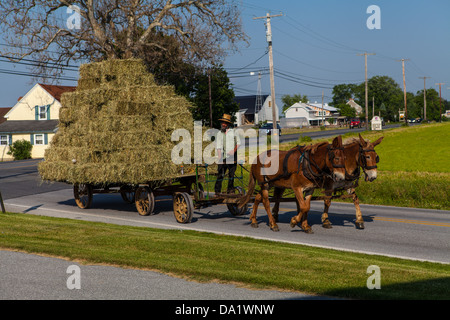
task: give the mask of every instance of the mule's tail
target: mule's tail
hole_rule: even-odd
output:
[[[247,204],[250,200],[251,196],[252,196],[255,189],[256,182],[252,172],[251,170],[249,176],[249,181],[248,190],[246,195],[242,197],[238,203],[238,208],[241,208]]]

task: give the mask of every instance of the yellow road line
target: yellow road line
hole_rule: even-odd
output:
[[[38,162],[37,161],[34,165],[22,166],[15,166],[7,168],[1,168],[0,166],[0,170],[9,170],[18,168],[22,168],[35,167]]]
[[[398,219],[379,217],[375,217],[371,218],[374,220],[381,221],[395,222],[412,224],[427,225],[435,226],[450,227],[450,223],[439,223],[424,221],[416,220]]]
[[[370,219],[378,221],[393,222],[412,224],[425,225],[435,226],[446,227],[450,227],[450,223],[422,221],[418,220],[400,219],[391,218],[383,217],[371,217],[365,219]],[[296,209],[280,208],[279,211],[282,212],[296,212]],[[344,216],[344,215],[345,214],[335,214],[329,213],[329,216]],[[345,216],[352,216],[353,215],[347,214],[346,213]],[[258,209],[264,209],[263,207],[259,207]]]

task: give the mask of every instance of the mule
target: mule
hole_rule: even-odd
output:
[[[331,204],[331,198],[333,193],[338,191],[347,190],[348,194],[352,196],[356,211],[356,216],[355,227],[358,229],[364,229],[364,222],[359,204],[359,200],[355,190],[358,187],[360,175],[360,168],[362,168],[365,175],[365,181],[373,182],[377,177],[377,165],[379,158],[374,149],[382,141],[384,136],[372,143],[365,140],[359,134],[359,139],[355,139],[349,142],[344,145],[345,171],[345,179],[340,181],[335,181],[325,176],[322,185],[317,184],[317,188],[324,189],[324,193],[327,197],[324,201],[324,211],[321,218],[323,228],[332,228],[328,215],[328,211]],[[278,216],[280,199],[285,191],[285,188],[275,188],[274,193],[274,199],[275,203],[272,214],[276,222],[278,220]]]
[[[291,219],[291,226],[294,227],[300,223],[301,229],[307,233],[312,233],[312,230],[307,221],[307,214],[310,208],[310,202],[312,194],[315,188],[323,186],[325,176],[336,182],[341,181],[345,179],[345,175],[344,152],[342,142],[342,137],[338,136],[333,140],[332,144],[325,142],[312,145],[306,147],[298,146],[288,151],[270,150],[265,154],[273,159],[277,157],[279,166],[276,173],[266,175],[262,174],[262,168],[267,167],[262,161],[264,154],[258,156],[256,163],[252,164],[250,172],[249,183],[249,189],[246,195],[240,201],[238,206],[242,207],[250,201],[250,198],[253,194],[257,182],[261,187],[261,191],[256,195],[250,220],[252,227],[258,227],[256,219],[256,214],[259,203],[262,202],[269,218],[269,227],[274,231],[279,231],[278,226],[270,211],[270,205],[268,193],[270,187],[276,187],[284,190],[288,188],[294,191],[297,203],[297,215]]]
[[[324,192],[328,198],[324,200],[324,211],[322,215],[322,226],[325,228],[331,228],[331,223],[328,216],[328,211],[331,204],[331,197],[333,192],[347,190],[348,194],[352,195],[353,202],[356,210],[356,216],[355,227],[358,229],[364,229],[364,222],[359,204],[359,200],[355,189],[359,186],[360,170],[361,167],[365,175],[365,181],[373,182],[377,177],[377,164],[379,161],[379,157],[375,151],[374,147],[381,143],[384,137],[382,137],[372,143],[365,140],[359,134],[359,139],[355,139],[344,145],[345,164],[346,174],[345,179],[338,182],[332,181],[326,177],[325,183],[327,187]]]

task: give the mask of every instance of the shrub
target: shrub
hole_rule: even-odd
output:
[[[309,136],[306,136],[300,135],[299,139],[297,141],[298,145],[299,144],[307,142],[311,142],[312,140],[313,139]]]
[[[19,141],[15,141],[11,146],[10,144],[10,150],[8,153],[9,155],[13,155],[15,161],[16,160],[20,160],[29,159],[31,158],[31,154],[32,146],[30,142],[25,140],[17,140]]]

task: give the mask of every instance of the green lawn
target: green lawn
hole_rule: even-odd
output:
[[[123,226],[21,214],[0,214],[0,248],[31,252],[66,258],[88,264],[103,264],[148,270],[156,270],[189,279],[204,281],[232,282],[255,288],[265,288],[280,289],[347,298],[372,299],[450,299],[450,269],[448,265],[411,261],[378,256],[343,252],[297,245],[258,240],[244,237],[236,237],[189,231],[175,231]],[[367,268],[371,265],[379,266],[381,270],[381,290],[369,290],[366,285],[368,277]]]
[[[429,172],[450,173],[450,123],[442,123],[444,124],[423,125],[419,125],[387,131],[379,134],[370,134],[370,140],[375,141],[378,136],[384,136],[382,143],[375,148],[380,157],[379,170],[384,171],[407,172]]]

